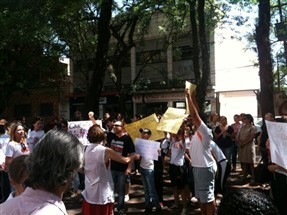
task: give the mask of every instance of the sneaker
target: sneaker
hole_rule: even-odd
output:
[[[182,215],[186,215],[187,213],[187,209],[185,208],[183,208],[181,214]]]
[[[129,194],[125,195],[124,201],[126,202],[129,201],[129,195],[127,195]]]
[[[162,202],[159,203],[162,209],[164,206],[163,202]]]

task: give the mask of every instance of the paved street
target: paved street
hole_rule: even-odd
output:
[[[140,175],[133,175],[132,180],[132,186],[130,192],[130,200],[126,204],[127,210],[128,208],[127,214],[133,215],[138,214],[144,214],[144,192],[142,184],[140,179]],[[176,215],[181,213],[181,210],[173,210],[169,208],[173,203],[173,198],[172,189],[170,186],[170,182],[167,175],[165,173],[164,178],[164,205],[162,214],[169,215],[169,214]],[[251,187],[248,182],[243,183],[240,179],[240,173],[241,169],[239,169],[231,175],[231,181],[227,183],[227,187],[249,188],[265,190],[268,194],[269,186],[265,184],[263,185],[255,184]],[[64,199],[69,215],[81,215],[81,204],[78,198],[65,197]],[[200,213],[200,208],[193,206],[188,206],[188,214],[192,214],[199,215]],[[217,199],[217,204],[219,204],[222,196],[218,194]]]

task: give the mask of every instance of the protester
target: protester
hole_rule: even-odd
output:
[[[232,136],[234,131],[232,126],[228,125],[227,120],[228,119],[224,116],[221,116],[220,119],[220,125],[215,128],[214,133],[216,143],[222,151],[226,158],[228,162],[227,165],[227,171],[226,169],[227,175],[227,180],[230,181],[231,163],[231,159],[233,147],[232,142]]]
[[[9,177],[11,186],[14,188],[14,191],[10,193],[9,197],[6,199],[8,200],[20,195],[20,194],[24,192],[24,191],[28,185],[28,159],[29,159],[28,155],[22,155],[17,157],[11,162],[9,170]]]
[[[87,137],[91,144],[86,147],[85,151],[84,162],[85,184],[85,189],[82,193],[84,199],[82,209],[82,215],[92,215],[96,214],[103,215],[112,215],[114,206],[114,186],[112,177],[110,169],[110,160],[116,161],[120,163],[126,164],[130,162],[134,159],[138,159],[139,155],[133,155],[129,157],[123,157],[116,152],[109,148],[103,146],[106,137],[105,133],[100,126],[95,124],[89,129]]]
[[[10,141],[7,146],[6,148],[5,155],[6,155],[5,162],[4,170],[8,172],[9,170],[9,166],[13,159],[21,155],[25,155],[30,154],[30,151],[28,146],[27,143],[24,127],[19,123],[15,123],[11,125],[10,130]]]
[[[134,153],[135,153],[135,148],[132,140],[130,136],[126,133],[125,132],[123,126],[124,126],[122,121],[116,121],[114,124],[113,132],[108,132],[107,136],[107,140],[108,146],[120,155],[126,157]],[[111,168],[113,180],[114,183],[118,189],[118,199],[117,210],[121,215],[125,213],[124,202],[126,186],[126,181],[127,175],[131,174],[131,172],[132,162],[128,164],[123,164],[116,161],[111,161]]]
[[[147,157],[141,156],[140,165],[140,171],[145,193],[145,214],[150,214],[152,211],[152,203],[154,203],[156,207],[156,211],[157,213],[161,212],[161,207],[159,201],[157,192],[155,187],[154,170],[154,163],[153,159]],[[151,131],[147,128],[143,128],[145,129],[140,129],[139,131],[141,134],[141,138],[147,140],[149,139],[151,135]]]
[[[269,161],[268,156],[266,145],[266,142],[269,137],[268,136],[267,128],[266,127],[266,122],[264,121],[274,121],[274,117],[273,114],[269,113],[266,113],[264,116],[264,118],[263,123],[261,127],[261,131],[258,137],[258,141],[257,148],[258,154],[260,151],[260,153],[262,157],[263,164],[267,167]]]
[[[83,156],[83,146],[76,137],[69,133],[59,130],[51,130],[37,143],[33,151],[29,157],[28,171],[30,187],[27,187],[25,191],[20,195],[2,204],[0,207],[1,214],[17,215],[38,214],[67,215],[66,207],[62,201],[64,191],[69,187],[74,175],[82,164]]]
[[[274,203],[270,197],[263,193],[249,188],[247,189],[242,189],[236,188],[230,190],[224,194],[218,209],[217,215],[279,215],[278,211]]]
[[[187,171],[184,164],[185,160],[185,156],[188,160],[190,160],[186,153],[186,145],[184,135],[184,130],[180,129],[177,134],[171,134],[171,138],[170,149],[168,154],[170,157],[170,163],[169,170],[171,183],[173,188],[174,200],[174,204],[171,209],[178,209],[179,207],[179,195],[181,195],[183,206],[181,214],[185,215],[187,211],[187,192],[185,189],[188,184],[188,178]]]
[[[231,125],[234,131],[232,135],[232,142],[233,146],[232,153],[232,172],[235,172],[236,170],[237,159],[238,149],[238,144],[236,140],[237,135],[240,127],[241,127],[240,118],[241,117],[237,114],[236,113],[233,117],[234,121],[233,125],[232,123]]]
[[[287,213],[287,197],[286,199],[287,193],[287,169],[273,162],[272,163],[272,159],[270,149],[270,140],[269,138],[266,142],[266,147],[269,160],[268,170],[272,173],[271,181],[270,186],[271,184],[271,195],[273,198],[279,210],[280,214],[281,215],[286,215]],[[276,122],[285,123],[287,122],[284,119],[280,118],[279,119],[275,119]],[[284,160],[284,156],[280,155],[278,155],[277,159],[281,159],[282,161]],[[277,144],[276,142],[272,144]]]
[[[254,169],[255,157],[256,159],[255,151],[255,147],[254,140],[256,132],[256,128],[253,123],[253,117],[249,114],[245,114],[245,115],[242,119],[244,123],[238,132],[237,141],[239,145],[239,149],[238,158],[241,163],[242,168],[243,176],[242,180],[245,181],[247,178],[249,169],[251,172],[251,182],[252,184],[255,180]]]
[[[5,202],[8,197],[11,191],[10,186],[9,177],[7,172],[5,171],[4,170],[5,162],[6,154],[5,156],[6,148],[10,140],[9,129],[9,123],[6,122],[6,120],[2,119],[1,118],[2,124],[0,124],[0,186],[0,203]]]
[[[32,124],[32,128],[28,130],[27,140],[30,151],[31,152],[32,152],[35,145],[45,134],[44,130],[41,128],[43,127],[42,120],[40,117],[35,117],[33,120]]]
[[[219,124],[219,114],[215,112],[212,112],[209,117],[209,123],[207,124],[212,130],[213,132],[215,129]]]
[[[202,215],[213,215],[215,211],[215,198],[214,194],[215,182],[215,176],[217,168],[216,163],[211,153],[213,138],[212,132],[206,125],[200,117],[198,112],[197,105],[195,98],[195,92],[194,90],[191,96],[186,89],[185,94],[187,99],[191,117],[195,128],[195,133],[191,140],[189,152],[191,161],[193,168],[194,181],[195,191],[195,196],[199,201]]]

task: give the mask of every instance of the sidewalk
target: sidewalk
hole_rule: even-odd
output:
[[[127,215],[133,215],[144,214],[144,190],[141,181],[141,177],[138,173],[138,175],[132,175],[132,184],[130,192],[130,200],[125,203],[127,210]],[[254,184],[250,185],[248,180],[243,182],[240,178],[241,178],[241,170],[238,165],[237,171],[231,173],[231,179],[226,185],[226,189],[231,187],[236,188],[246,188],[259,189],[264,191],[269,192],[269,184]],[[162,209],[162,214],[167,215],[181,215],[181,209],[176,210],[170,209],[173,203],[173,194],[171,186],[170,181],[166,173],[164,176],[164,206]],[[81,203],[78,198],[64,197],[64,202],[68,211],[68,215],[81,215]],[[198,207],[190,206],[188,208],[188,214],[200,215],[200,210]],[[216,201],[217,205],[219,205],[222,194],[217,194]]]

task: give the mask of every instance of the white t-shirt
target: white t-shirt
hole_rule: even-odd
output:
[[[173,164],[177,166],[183,166],[184,164],[184,157],[186,149],[186,145],[185,142],[181,141],[172,141],[170,145],[171,152],[170,163],[171,164]]]
[[[211,130],[206,126],[206,124],[201,121],[201,123],[198,129],[194,135],[193,136],[191,140],[189,154],[190,152],[190,157],[192,164],[193,167],[207,167],[216,166],[216,163],[211,153],[212,146],[211,145],[213,141],[213,138]]]
[[[28,145],[26,143],[22,143],[24,144],[24,148],[20,143],[14,141],[10,141],[12,142],[9,142],[6,148],[6,152],[5,153],[6,157],[12,157],[13,159],[17,157],[22,155],[26,155],[30,154],[30,151]]]
[[[154,162],[153,160],[149,158],[141,157],[140,163],[140,167],[144,169],[147,169],[154,170]]]
[[[32,152],[33,149],[35,145],[45,134],[46,133],[42,130],[34,131],[36,130],[29,130],[27,136],[27,140],[30,151]]]
[[[4,135],[3,133],[0,137],[0,147],[5,154],[6,148],[7,146],[10,141],[10,137],[6,132]]]

